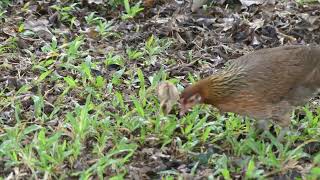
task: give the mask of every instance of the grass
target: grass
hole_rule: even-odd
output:
[[[150,137],[156,138],[158,142],[153,146],[163,149],[175,145],[176,150],[183,154],[196,153],[193,157],[195,173],[199,164],[211,167],[215,176],[222,176],[226,179],[232,179],[230,175],[239,174],[244,174],[247,179],[264,178],[264,174],[288,171],[302,165],[298,162],[304,158],[311,160],[312,166],[307,176],[311,178],[319,177],[319,154],[311,155],[303,151],[303,147],[310,142],[319,140],[319,114],[314,114],[305,107],[306,117],[294,124],[302,124],[306,127],[300,132],[293,133],[284,144],[277,142],[272,135],[267,134],[265,139],[261,139],[255,132],[250,119],[244,119],[232,114],[226,116],[213,113],[209,107],[197,107],[188,115],[179,119],[175,115],[164,116],[159,111],[159,104],[154,94],[153,90],[160,81],[167,79],[167,75],[162,71],[150,77],[146,77],[141,69],[136,68],[130,78],[123,78],[124,73],[129,71],[122,69],[117,71],[108,79],[93,75],[92,68],[100,65],[105,66],[124,61],[131,61],[135,58],[126,59],[118,55],[108,54],[106,58],[107,63],[102,62],[99,64],[86,59],[80,65],[77,51],[81,50],[82,38],[77,38],[58,50],[54,40],[45,52],[51,54],[58,51],[62,51],[59,58],[42,62],[33,62],[34,71],[38,72],[38,78],[29,84],[33,86],[56,82],[63,90],[54,104],[46,103],[46,93],[39,90],[31,95],[31,87],[27,85],[22,87],[8,96],[3,91],[1,101],[2,109],[9,108],[13,110],[16,123],[12,126],[4,125],[1,129],[2,133],[0,137],[0,156],[2,160],[5,172],[15,167],[24,167],[26,172],[31,174],[32,178],[48,177],[57,178],[67,178],[66,171],[71,176],[78,176],[85,179],[92,176],[104,177],[107,170],[114,179],[121,179],[128,173],[125,165],[130,162],[138,149],[144,147]],[[83,99],[83,104],[74,102],[72,107],[66,107],[66,101],[72,92],[79,92]],[[136,92],[130,95],[128,100],[123,99],[128,95],[116,90],[122,84],[129,86],[135,86]],[[58,67],[63,67],[74,73],[63,77],[53,73],[56,67],[51,65],[59,62]],[[158,172],[163,178],[168,179],[182,176],[176,170]],[[32,101],[32,105],[28,111],[22,110],[23,97],[29,97]],[[209,152],[203,147],[209,144],[217,146],[221,153]],[[147,55],[143,57],[152,59],[156,50],[149,48]],[[80,163],[82,158],[88,158],[91,162],[86,162],[78,168],[71,168]],[[115,107],[116,112],[112,113],[105,109],[109,106]],[[239,164],[233,165],[234,159],[240,158]],[[45,111],[46,105],[51,107],[50,113]],[[103,100],[107,93],[110,101]],[[214,117],[214,121],[208,120],[209,116]],[[2,123],[8,120],[2,119]],[[51,123],[59,123],[52,126]],[[174,78],[170,80],[177,82]]]
[[[53,38],[51,42],[46,42],[39,48],[44,58],[37,57],[31,51],[26,59],[28,66],[24,82],[19,86],[3,86],[0,90],[0,158],[0,176],[4,178],[10,176],[18,177],[63,179],[73,178],[88,179],[93,178],[124,179],[131,173],[129,168],[139,162],[146,163],[153,160],[150,155],[145,160],[139,156],[143,150],[156,149],[160,154],[154,154],[155,158],[161,157],[179,161],[181,165],[190,166],[190,175],[197,175],[204,169],[210,169],[208,179],[244,177],[244,179],[266,179],[271,176],[289,174],[299,170],[301,179],[320,179],[320,153],[306,150],[306,146],[320,141],[320,108],[314,112],[307,107],[303,109],[306,115],[302,118],[294,117],[291,127],[291,134],[285,137],[285,143],[279,143],[270,133],[256,134],[253,125],[253,120],[232,114],[219,114],[210,107],[202,105],[194,108],[192,112],[180,118],[174,114],[164,116],[159,109],[159,103],[155,95],[155,89],[161,81],[168,80],[174,83],[182,90],[183,85],[179,77],[170,77],[165,70],[161,69],[151,73],[144,69],[154,64],[161,58],[161,53],[170,48],[174,40],[166,38],[159,38],[153,35],[144,40],[143,45],[125,48],[125,52],[110,51],[104,54],[102,60],[96,58],[87,45],[90,38],[84,33],[74,38],[66,39]],[[112,31],[112,23],[92,13],[85,18],[86,25],[97,30],[97,36],[102,39],[112,38],[121,38],[123,34]],[[76,17],[71,14],[76,5],[63,7],[57,6],[51,7],[60,13],[60,21],[75,29]],[[1,44],[0,53],[8,58],[20,53],[16,39],[12,38]],[[155,177],[163,179],[183,179],[185,174],[177,168],[159,169]],[[130,7],[127,0],[127,7],[122,19],[131,19],[141,10],[138,5]],[[5,71],[12,71],[9,63],[3,63],[0,68]],[[190,74],[188,82],[191,82],[199,78]],[[167,58],[167,62],[173,61]]]

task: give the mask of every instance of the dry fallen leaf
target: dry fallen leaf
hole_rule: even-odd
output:
[[[202,5],[206,4],[207,0],[193,0],[192,3],[191,7],[191,11],[193,12],[197,11],[201,6],[202,8]]]
[[[46,19],[41,18],[43,19],[38,19],[34,20],[30,19],[31,20],[26,20],[24,23],[24,29],[26,30],[30,30],[34,32],[41,38],[48,41],[51,41],[54,35],[51,32],[48,28],[49,26],[49,21]]]
[[[179,98],[179,93],[175,85],[169,82],[163,82],[161,83],[160,83],[157,89],[157,92],[158,98],[160,102],[160,107],[166,115],[167,114],[172,110],[172,108],[177,102]]]
[[[247,6],[256,5],[266,4],[270,4],[274,5],[275,4],[275,0],[240,0],[241,4],[247,7]]]
[[[144,7],[147,8],[152,8],[150,7],[154,6],[155,2],[155,0],[143,0]]]
[[[94,39],[100,38],[99,37],[99,33],[97,29],[93,27],[89,27],[91,28],[88,28],[84,31],[83,32],[87,34],[89,38]]]
[[[88,0],[88,4],[95,4],[100,5],[104,3],[104,1],[102,0]]]

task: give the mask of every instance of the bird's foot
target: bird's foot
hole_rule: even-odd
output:
[[[277,137],[277,139],[279,142],[283,142],[284,138],[284,137],[289,131],[289,127],[282,127]]]
[[[264,132],[269,130],[270,122],[266,120],[260,120],[256,122],[255,126],[259,133],[260,132]]]
[[[255,125],[256,127],[257,134],[260,134],[261,136],[266,138],[266,137],[270,138],[272,136],[273,138],[271,139],[274,139],[281,143],[284,141],[284,137],[286,136],[289,131],[289,127],[281,127],[281,129],[278,135],[277,136],[272,127],[270,130],[270,126],[273,124],[269,122],[271,121],[263,120],[259,120],[261,121],[257,121]]]

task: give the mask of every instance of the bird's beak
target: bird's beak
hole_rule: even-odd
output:
[[[187,111],[187,109],[183,108],[181,108],[179,114],[179,116],[183,116]]]
[[[182,103],[182,101],[180,101],[180,107],[179,105],[180,109],[179,116],[183,116],[188,110],[188,109],[185,104]]]

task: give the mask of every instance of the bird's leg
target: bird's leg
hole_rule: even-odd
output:
[[[289,129],[290,119],[282,117],[284,118],[280,120],[274,120],[276,124],[279,124],[281,128],[281,129],[277,137],[276,137],[279,142],[282,142],[284,140],[284,136],[288,133]],[[256,122],[255,126],[258,134],[265,132],[272,134],[270,131],[270,125],[271,125],[270,121],[266,120],[260,120]]]
[[[288,101],[282,101],[275,105],[272,114],[273,112],[273,116],[272,118],[274,123],[280,125],[281,127],[281,129],[277,137],[277,139],[279,142],[283,142],[285,136],[289,130],[289,126],[291,122],[291,114],[294,108],[293,107]]]
[[[257,121],[256,120],[255,125],[256,132],[258,135],[262,135],[266,132],[269,132],[270,123],[271,122],[265,119],[262,119]]]
[[[277,139],[279,142],[283,142],[284,138],[284,137],[289,131],[289,127],[281,127],[281,129],[277,137]]]
[[[282,118],[277,121],[278,123],[281,127],[281,129],[277,137],[277,139],[280,143],[281,142],[284,140],[284,136],[289,132],[289,126],[291,122],[291,113],[287,112],[289,113],[287,113],[283,116],[282,117]]]
[[[269,121],[265,120],[258,120],[255,125],[256,127],[256,129],[265,131],[269,130],[269,125],[270,125]]]

